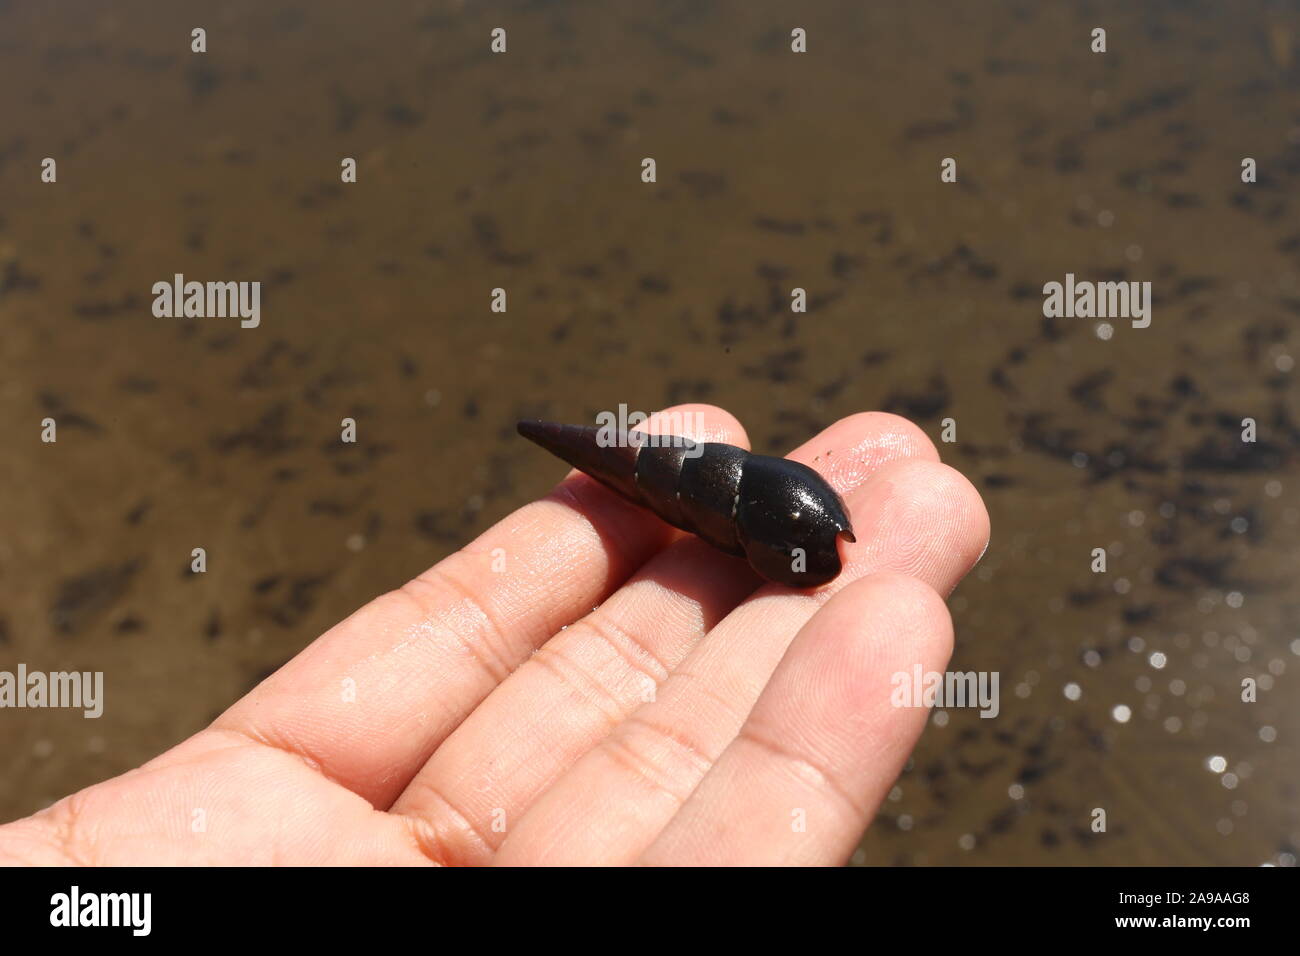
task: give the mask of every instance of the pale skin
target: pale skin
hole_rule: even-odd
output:
[[[952,625],[944,599],[981,556],[989,537],[988,517],[978,494],[916,426],[888,413],[865,413],[844,418],[789,455],[822,471],[849,506],[858,543],[841,543],[845,572],[818,591],[798,592],[761,582],[745,563],[679,533],[577,472],[408,584],[377,598],[322,635],[205,729],[148,763],[0,828],[0,861],[18,864],[294,864],[298,865],[559,864],[840,864],[847,860],[912,751],[929,712],[890,704],[893,673],[944,670],[952,648]],[[720,408],[692,404],[668,410],[705,426],[690,437],[749,446],[740,422]],[[657,415],[645,430],[663,431]]]

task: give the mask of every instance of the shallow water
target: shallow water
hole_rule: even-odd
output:
[[[845,413],[881,407],[913,418],[938,442],[944,417],[957,420],[957,441],[939,449],[984,492],[995,534],[983,562],[951,599],[958,641],[952,669],[1001,673],[1001,716],[938,712],[855,860],[874,863],[1292,863],[1300,841],[1297,679],[1297,408],[1293,329],[1300,318],[1300,231],[1293,214],[1300,163],[1300,28],[1295,5],[1092,4],[1049,10],[1034,4],[789,4],[684,2],[463,4],[234,3],[209,16],[180,4],[0,4],[0,353],[3,357],[0,668],[104,670],[112,705],[94,722],[65,711],[0,712],[0,818],[8,819],[138,763],[199,728],[328,625],[453,549],[560,477],[512,428],[521,415],[583,422],[600,410],[706,400],[734,411],[759,451],[784,452]],[[234,319],[155,319],[149,288],[174,275],[263,280],[262,325],[246,331]],[[1043,317],[1041,287],[1066,276],[1153,282],[1152,326]],[[340,416],[360,421],[359,454],[339,454]],[[509,27],[507,57],[487,53],[488,30]],[[509,287],[509,312],[489,313],[487,289]],[[357,185],[337,181],[343,155],[359,159]],[[58,418],[59,443],[39,443],[37,421]],[[809,313],[790,314],[788,289],[808,289]],[[58,185],[38,181],[43,156],[58,156]],[[808,30],[809,54],[789,53],[791,27]],[[194,25],[210,32],[206,56],[188,52]],[[1090,53],[1089,30],[1107,27],[1109,52]],[[637,181],[645,155],[658,159],[657,185]],[[940,159],[958,159],[958,183],[939,183]],[[206,575],[187,571],[194,546],[210,553]],[[1240,183],[1241,157],[1258,160],[1259,182]],[[1092,808],[1107,808],[1108,833],[1090,832]],[[1107,574],[1088,570],[1095,547],[1109,551]],[[1258,420],[1258,442],[1239,440],[1244,417]],[[1258,701],[1240,702],[1243,678],[1258,680]]]

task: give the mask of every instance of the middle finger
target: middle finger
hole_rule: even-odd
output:
[[[742,560],[717,552],[692,536],[665,548],[601,607],[554,637],[510,677],[443,743],[392,809],[425,822],[420,832],[436,859],[469,864],[485,862],[505,838],[507,830],[535,799],[637,707],[653,698],[655,690],[714,625],[757,588],[760,581]],[[933,443],[914,425],[896,416],[876,413],[853,417],[852,449],[840,444],[841,462],[817,462],[836,471],[836,484],[843,492],[861,483],[885,463],[910,458],[938,459]],[[825,450],[825,438],[819,437],[790,456],[810,464]]]

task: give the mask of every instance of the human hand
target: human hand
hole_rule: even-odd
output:
[[[789,456],[817,468],[846,499],[858,541],[842,546],[846,569],[833,583],[809,593],[763,584],[745,563],[680,533],[581,474],[572,473],[546,498],[526,505],[411,582],[372,601],[322,636],[199,733],[134,771],[76,793],[31,817],[0,827],[0,862],[49,864],[730,864],[841,863],[847,859],[915,744],[929,711],[891,707],[891,676],[898,671],[943,671],[951,650],[951,623],[943,599],[974,564],[988,541],[988,518],[978,494],[915,426],[890,414],[866,413],[840,420]],[[701,413],[706,431],[687,436],[748,447],[744,431],[732,416],[708,405],[670,409],[688,421]]]

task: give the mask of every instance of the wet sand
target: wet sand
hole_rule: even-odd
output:
[[[1292,381],[1299,307],[1300,23],[1295,5],[1244,3],[1189,12],[1181,4],[967,5],[816,3],[794,15],[776,2],[565,3],[356,5],[234,3],[209,16],[180,4],[0,5],[0,346],[4,375],[0,421],[0,668],[103,670],[109,705],[97,721],[66,711],[0,711],[0,820],[131,767],[195,731],[336,620],[425,568],[561,476],[513,432],[519,416],[583,422],[601,410],[707,400],[737,413],[759,451],[782,453],[846,413],[883,408],[913,418],[938,442],[944,417],[957,420],[957,441],[939,447],[985,494],[995,534],[981,566],[951,597],[958,643],[951,669],[1000,672],[1003,712],[989,721],[966,709],[937,713],[856,858],[874,864],[1287,864],[1300,846],[1296,458],[1300,411]],[[1152,327],[1043,317],[1041,287],[1066,276],[1153,282]],[[263,281],[262,321],[154,318],[149,288],[172,277]],[[509,28],[508,55],[488,53],[489,29]],[[341,417],[358,419],[358,445],[338,443]],[[58,157],[58,185],[38,181],[42,157]],[[358,158],[358,183],[339,183],[340,157]],[[809,54],[789,53],[791,27],[808,30]],[[193,26],[208,28],[209,53],[188,52]],[[791,287],[808,289],[808,314],[789,313]],[[1089,30],[1107,27],[1109,52],[1089,52]],[[958,159],[958,183],[939,183],[940,159]],[[495,286],[510,290],[507,314],[487,310]],[[639,182],[641,157],[657,158],[658,183]],[[58,419],[58,444],[40,443],[39,421]],[[1241,157],[1258,160],[1259,182],[1240,183]],[[191,548],[207,549],[208,573],[189,573]],[[1088,570],[1094,547],[1109,550],[1107,574]],[[1108,833],[1089,831],[1092,808],[1107,808]],[[1240,702],[1243,677],[1259,681],[1258,702]],[[1258,442],[1240,441],[1242,418],[1258,420]]]

